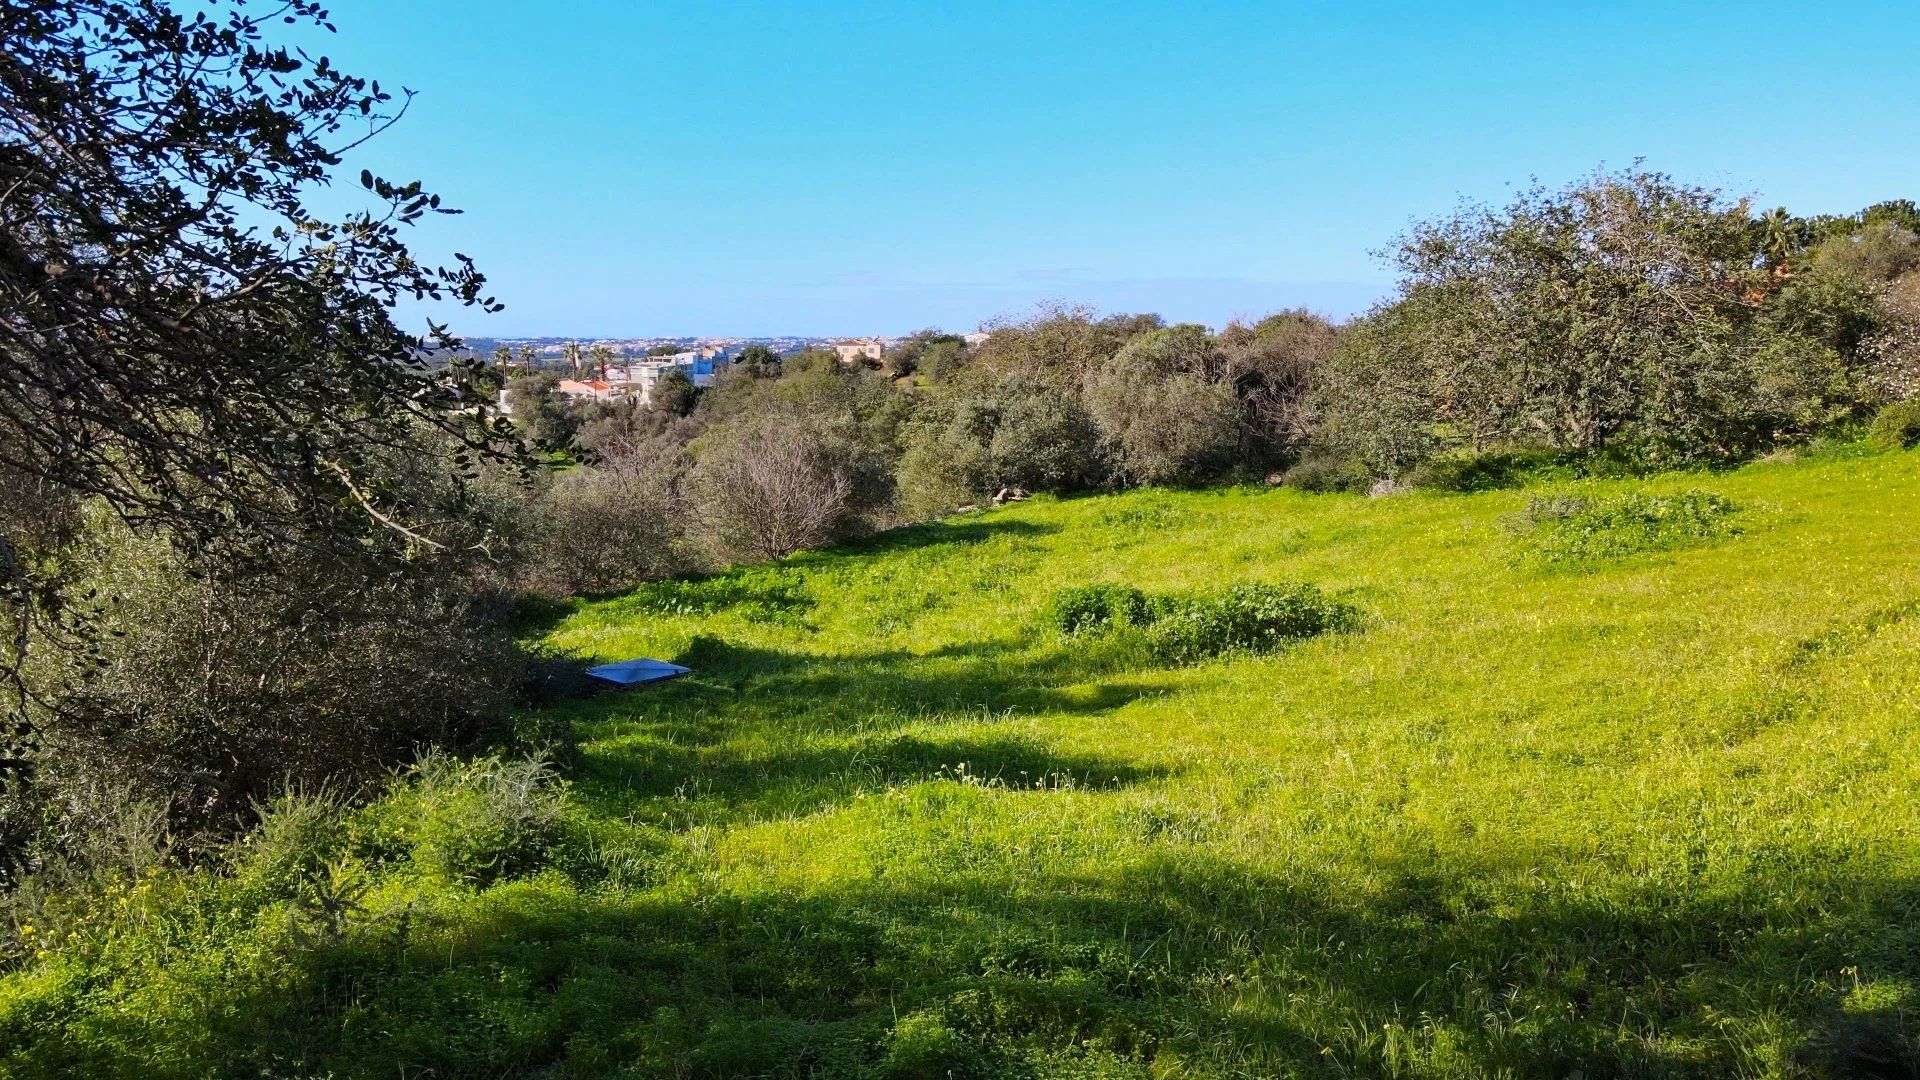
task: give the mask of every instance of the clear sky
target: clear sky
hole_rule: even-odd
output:
[[[418,178],[467,212],[417,231],[422,256],[464,250],[491,276],[505,312],[455,320],[470,335],[895,334],[932,324],[956,331],[1051,298],[1213,324],[1294,304],[1347,315],[1384,293],[1392,277],[1373,255],[1413,218],[1447,211],[1462,197],[1497,200],[1533,175],[1553,184],[1643,157],[1650,166],[1804,212],[1847,212],[1883,198],[1920,196],[1920,6],[1906,2],[1762,3],[1052,3],[660,3],[619,0],[335,0],[337,33],[320,46],[346,69],[419,91],[410,117],[352,160],[398,180]]]

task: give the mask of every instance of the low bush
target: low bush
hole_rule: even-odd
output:
[[[1283,483],[1292,489],[1313,493],[1349,492],[1354,493],[1366,491],[1375,478],[1359,459],[1326,455],[1311,455],[1301,460],[1284,474]]]
[[[1670,495],[1629,494],[1605,499],[1573,496],[1534,497],[1513,524],[1531,537],[1535,552],[1550,562],[1590,561],[1616,558],[1648,551],[1667,550],[1729,535],[1738,530],[1730,519],[1739,508],[1733,502],[1715,493],[1696,490]]]
[[[40,822],[36,857],[82,851],[133,803],[158,805],[182,853],[248,824],[257,804],[288,788],[353,787],[381,777],[424,744],[470,745],[499,727],[523,679],[522,654],[512,639],[479,612],[455,566],[438,571],[424,559],[413,580],[337,560],[290,560],[275,566],[194,564],[162,541],[102,524],[88,553],[96,562],[82,585],[104,598],[89,647],[37,649],[28,674],[48,692],[32,717],[37,728],[26,812]]]
[[[1127,626],[1143,626],[1154,618],[1154,605],[1150,598],[1139,589],[1112,583],[1099,583],[1066,589],[1055,596],[1044,613],[1047,623],[1064,634],[1073,635]]]
[[[751,425],[742,423],[723,430],[706,445],[690,477],[694,521],[722,560],[773,560],[867,532],[892,498],[891,481],[883,459],[874,450],[833,431],[819,419],[775,415]]]
[[[538,540],[532,566],[526,571],[527,584],[539,593],[556,596],[603,594],[629,589],[642,582],[695,570],[702,562],[687,536],[684,505],[667,470],[624,465],[617,467],[576,468],[556,477],[537,505]]]
[[[1869,428],[1869,436],[1874,443],[1887,448],[1910,448],[1920,444],[1920,399],[1909,399],[1884,406],[1875,416]]]
[[[348,810],[344,800],[329,792],[310,793],[288,792],[258,807],[255,828],[235,839],[224,852],[234,881],[244,894],[262,899],[293,897],[302,884],[321,872],[339,853],[348,838]]]
[[[376,842],[407,852],[420,870],[438,880],[479,885],[535,870],[560,835],[559,816],[565,804],[566,784],[543,755],[514,759],[492,756],[463,760],[436,750],[424,754],[407,779],[387,801],[370,809],[368,830]]]
[[[1238,585],[1212,596],[1169,598],[1158,603],[1158,616],[1147,631],[1154,655],[1168,662],[1189,663],[1238,652],[1267,653],[1297,640],[1352,628],[1357,622],[1358,610],[1307,583],[1257,584]]]
[[[1328,596],[1310,583],[1242,584],[1217,594],[1152,596],[1129,586],[1104,583],[1065,589],[1050,602],[1044,616],[1049,625],[1064,635],[1073,636],[1143,628],[1148,654],[1165,663],[1189,663],[1236,652],[1268,652],[1296,640],[1353,627],[1359,613],[1351,605]]]

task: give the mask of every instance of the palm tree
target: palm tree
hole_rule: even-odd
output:
[[[1761,251],[1768,265],[1777,272],[1782,271],[1803,246],[1804,223],[1795,218],[1783,207],[1776,207],[1760,217],[1761,239]]]

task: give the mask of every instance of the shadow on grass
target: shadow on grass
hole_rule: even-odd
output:
[[[545,637],[587,605],[600,605],[634,613],[714,615],[734,609],[753,617],[787,621],[803,616],[813,603],[804,586],[808,576],[859,560],[863,568],[868,557],[878,552],[898,552],[948,545],[969,545],[1001,537],[1035,537],[1057,532],[1059,527],[1013,519],[991,518],[982,520],[936,521],[890,529],[825,549],[800,553],[779,562],[743,565],[716,572],[653,581],[619,592],[562,600],[530,595],[520,597],[506,625],[509,632],[526,641]]]
[[[1615,893],[1544,887],[1535,879],[1496,881],[1468,866],[1372,861],[1363,891],[1259,872],[1171,844],[1094,871],[1021,875],[904,873],[805,892],[611,894],[544,878],[504,885],[463,906],[421,914],[408,932],[292,955],[292,970],[246,991],[226,984],[209,997],[199,1060],[175,1063],[232,1075],[441,1076],[988,1076],[1189,1074],[1194,1075],[1717,1076],[1758,1073],[1779,1048],[1759,1036],[1803,1044],[1787,1058],[1820,1076],[1906,1076],[1917,1045],[1908,1003],[1841,1011],[1825,985],[1920,978],[1915,881],[1776,873],[1736,891],[1623,882]],[[41,1065],[105,1066],[64,1052],[71,1016],[49,1015],[14,1052],[24,1075]],[[112,1037],[94,1044],[136,1053],[156,1036],[152,1018],[124,1012],[102,1020]]]
[[[876,552],[912,550],[937,546],[970,544],[1001,537],[1036,537],[1060,531],[1058,526],[1005,517],[943,519],[884,530],[839,546],[801,556],[800,561],[807,563],[830,561],[841,555],[869,555]]]
[[[1018,640],[949,647],[923,655],[894,650],[844,656],[816,656],[701,637],[673,659],[696,670],[694,677],[569,704],[567,710],[587,739],[577,763],[576,794],[592,806],[611,812],[647,799],[672,800],[673,807],[653,806],[681,819],[723,811],[734,821],[810,812],[858,794],[934,777],[947,769],[1008,787],[1109,788],[1166,775],[1116,756],[1058,753],[1037,739],[1004,730],[1008,717],[1030,713],[1096,714],[1121,707],[1157,690],[1141,678],[1115,678],[1097,653],[1031,647]],[[900,728],[930,723],[960,731],[901,736]]]

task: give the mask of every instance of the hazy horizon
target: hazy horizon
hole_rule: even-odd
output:
[[[1920,77],[1887,34],[1912,14],[1897,3],[1852,4],[1846,18],[1813,17],[1794,4],[1751,5],[1732,20],[1723,5],[1628,3],[1581,11],[1527,4],[1306,6],[1222,2],[1173,13],[1154,4],[572,4],[536,11],[500,0],[330,3],[339,32],[307,42],[348,70],[419,92],[406,120],[347,160],[400,180],[417,178],[465,212],[414,231],[422,258],[472,254],[507,308],[496,316],[440,312],[468,336],[898,334],[929,325],[962,331],[1050,298],[1209,324],[1295,305],[1348,316],[1389,290],[1393,274],[1373,256],[1413,220],[1447,212],[1463,198],[1498,202],[1533,176],[1550,185],[1634,162],[1802,213],[1844,213],[1909,189],[1920,168],[1920,142],[1886,136],[1920,123]]]

